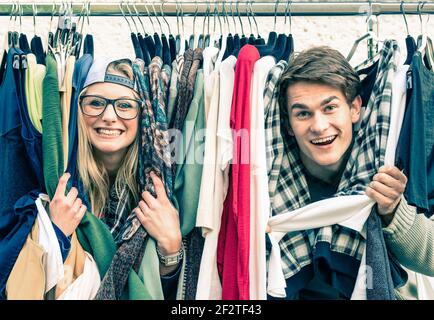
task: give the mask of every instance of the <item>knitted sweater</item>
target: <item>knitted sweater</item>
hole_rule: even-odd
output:
[[[417,214],[415,207],[409,205],[403,196],[399,205],[393,219],[389,225],[383,229],[385,241],[388,249],[401,265],[415,272],[430,276],[434,276],[434,221],[421,214]],[[396,299],[417,299],[417,293],[414,274],[409,274],[409,278],[407,282],[403,287],[395,289]]]

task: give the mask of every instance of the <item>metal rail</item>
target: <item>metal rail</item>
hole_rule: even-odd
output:
[[[196,1],[183,2],[182,1],[124,1],[105,3],[91,3],[91,16],[121,16],[122,14],[119,6],[123,2],[124,10],[128,4],[132,9],[134,4],[138,11],[142,15],[146,15],[148,9],[151,15],[154,15],[154,7],[157,15],[161,15],[161,6],[163,3],[163,11],[165,16],[176,16],[182,5],[182,11],[184,16],[203,16],[207,14],[213,15],[215,7],[221,15],[224,6],[227,13],[229,14],[231,6],[234,14],[244,16],[248,14],[247,11],[251,8],[256,16],[273,16],[275,13],[280,16],[284,15],[287,8],[288,1],[281,1],[276,5],[277,1]],[[340,16],[365,15],[371,10],[372,14],[376,15],[391,14],[398,14],[402,13],[400,6],[402,1],[392,2],[325,2],[313,3],[309,2],[289,1],[289,8],[292,16]],[[33,5],[36,5],[38,16],[51,16],[53,11],[53,3],[33,3],[20,1],[20,11],[22,16],[31,16],[34,14]],[[410,2],[404,1],[405,14],[418,14],[418,7],[422,2]],[[13,8],[13,2],[7,3],[0,3],[0,16],[9,16]],[[78,2],[63,1],[71,5],[74,13],[80,13],[83,7],[84,1]],[[422,14],[434,13],[434,3],[430,1],[424,4]],[[61,5],[62,1],[57,1],[56,4],[57,8]]]

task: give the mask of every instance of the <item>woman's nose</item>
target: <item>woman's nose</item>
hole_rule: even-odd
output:
[[[112,104],[108,104],[102,115],[102,120],[104,121],[113,122],[117,120],[117,116],[113,105]]]

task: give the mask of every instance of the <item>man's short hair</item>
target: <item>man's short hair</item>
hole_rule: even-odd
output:
[[[287,103],[288,102],[287,91],[288,87],[293,84],[299,82],[306,82],[324,84],[340,89],[346,98],[348,104],[350,105],[361,91],[361,83],[358,75],[342,54],[338,51],[326,46],[319,46],[301,52],[297,55],[293,55],[289,61],[288,68],[281,76],[279,87],[279,102],[280,108],[287,117],[288,108]]]

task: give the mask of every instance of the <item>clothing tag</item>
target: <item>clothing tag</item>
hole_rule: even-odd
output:
[[[26,69],[28,68],[28,64],[26,55],[22,55],[21,58],[21,67],[22,69]]]
[[[412,89],[412,71],[410,70],[407,71],[406,83],[407,89]]]
[[[20,67],[20,56],[18,55],[14,55],[13,60],[13,65],[12,63],[13,69],[19,69]]]

